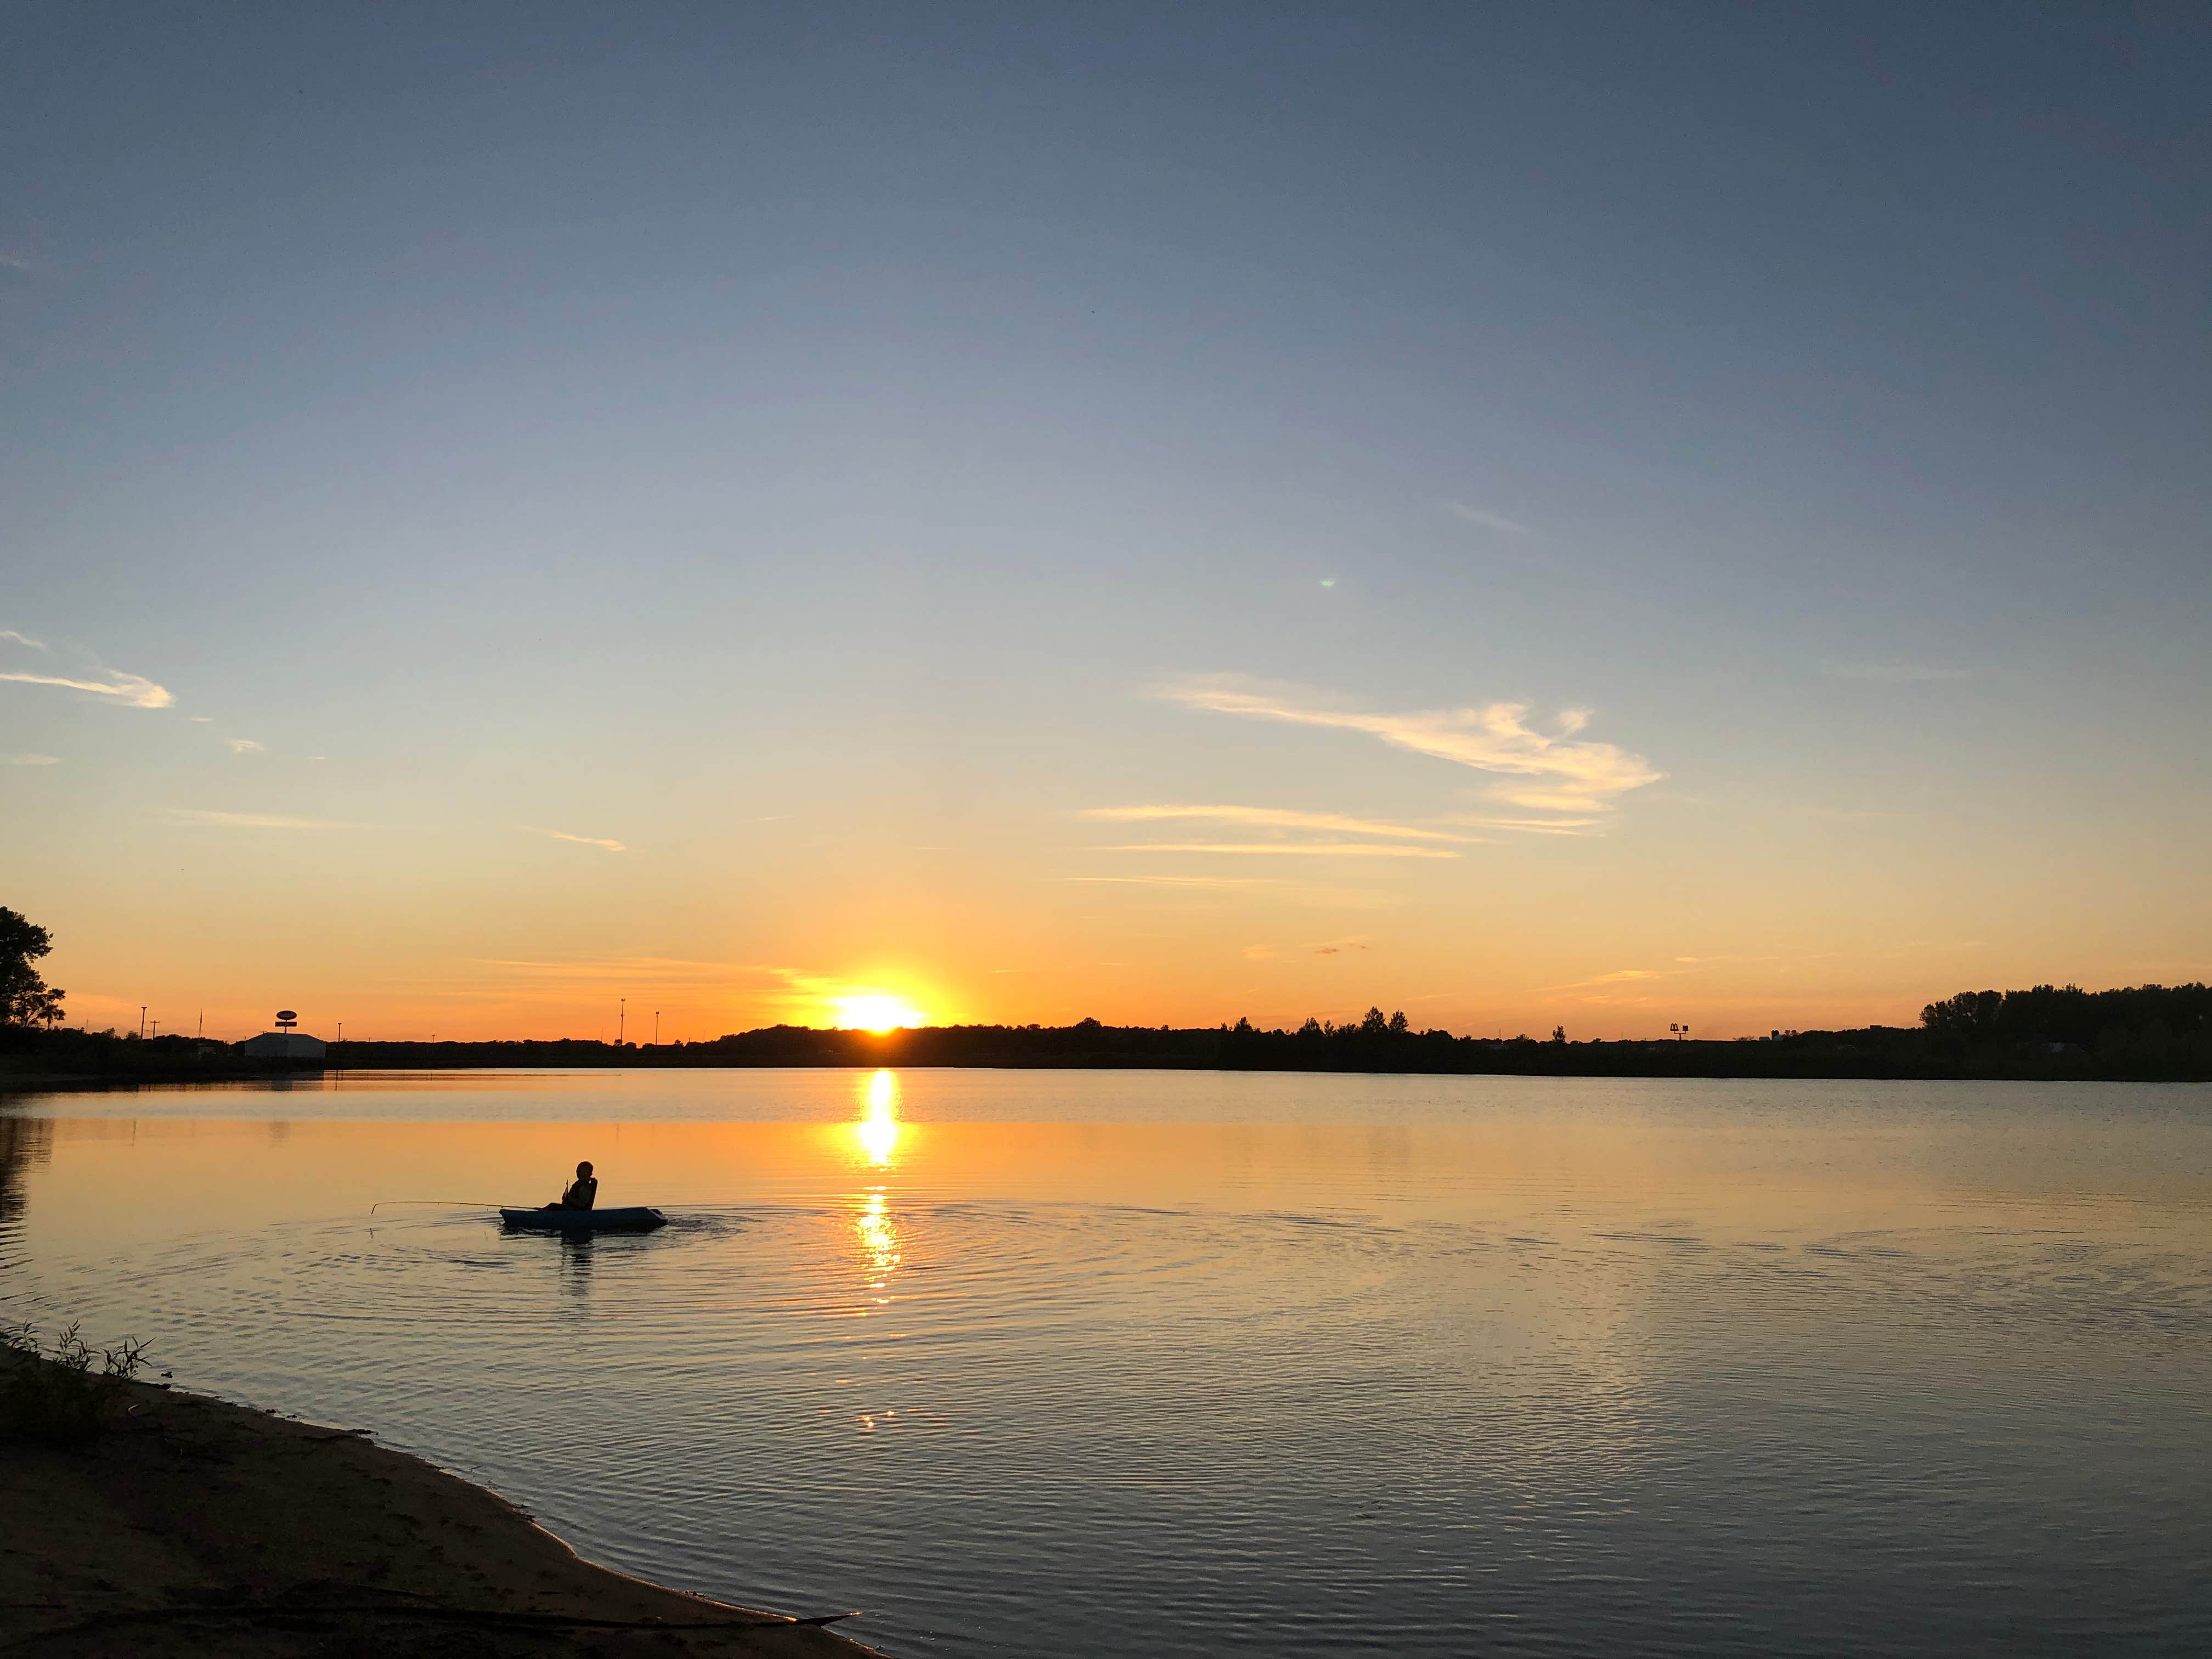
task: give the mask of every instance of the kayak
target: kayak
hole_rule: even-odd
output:
[[[585,1210],[534,1208],[502,1208],[499,1211],[504,1225],[507,1228],[562,1232],[626,1231],[647,1231],[666,1225],[666,1217],[655,1208],[636,1207]]]

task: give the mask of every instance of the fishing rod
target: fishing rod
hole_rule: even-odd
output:
[[[380,1200],[372,1205],[369,1213],[373,1216],[380,1207],[407,1206],[477,1207],[498,1209],[505,1206],[495,1200]]]

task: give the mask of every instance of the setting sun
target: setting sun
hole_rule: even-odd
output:
[[[895,1029],[919,1027],[927,1024],[927,1015],[895,996],[874,993],[859,993],[835,999],[841,1028],[885,1032]]]

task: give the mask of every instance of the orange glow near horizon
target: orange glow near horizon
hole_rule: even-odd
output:
[[[846,921],[797,921],[739,951],[703,921],[650,955],[569,937],[527,916],[456,909],[454,943],[431,948],[405,929],[378,931],[362,898],[321,909],[306,876],[271,908],[203,913],[198,889],[149,897],[147,918],[81,912],[11,895],[15,908],[56,933],[46,977],[69,988],[65,1024],[95,1030],[151,1029],[234,1042],[266,1029],[274,1008],[301,1010],[302,1030],[327,1041],[539,1040],[700,1042],[781,1024],[880,1034],[951,1024],[1210,1027],[1248,1018],[1259,1028],[1295,1030],[1307,1018],[1355,1024],[1370,1005],[1461,1035],[1543,1035],[1560,1024],[1571,1040],[1667,1037],[1670,1024],[1688,1024],[1694,1038],[1765,1036],[1770,1029],[1916,1024],[1921,1006],[1963,989],[2040,982],[2068,973],[2054,939],[2027,952],[2000,945],[1894,950],[1872,920],[1834,949],[1778,951],[1770,923],[1717,901],[1688,939],[1674,919],[1642,917],[1624,943],[1543,921],[1522,897],[1501,896],[1480,927],[1471,914],[1418,898],[1419,884],[1396,869],[1364,874],[1372,902],[1342,915],[1273,886],[1052,886],[1042,878],[1018,927],[978,907],[953,919],[916,900],[909,915],[882,893],[865,930]],[[1643,896],[1601,884],[1574,900],[1633,918]],[[2084,972],[2084,981],[2118,985],[2160,976],[2138,962]],[[331,919],[328,935],[293,939],[288,918],[306,913]],[[1807,920],[1808,941],[1846,923]],[[2192,979],[2201,971],[2190,961],[2164,976]],[[760,966],[749,953],[798,966]]]
[[[872,991],[847,994],[834,999],[839,1027],[884,1033],[896,1029],[920,1027],[927,1024],[927,1015],[896,996]]]

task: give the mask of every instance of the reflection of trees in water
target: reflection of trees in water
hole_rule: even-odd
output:
[[[52,1120],[0,1115],[0,1236],[10,1231],[19,1224],[26,1206],[21,1178],[23,1170],[31,1164],[45,1164],[51,1160],[53,1127]]]

